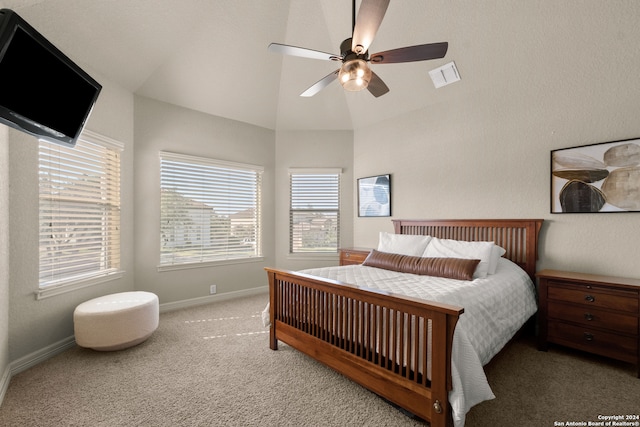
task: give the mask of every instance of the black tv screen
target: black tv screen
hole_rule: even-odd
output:
[[[102,86],[91,77],[13,11],[3,8],[0,12],[0,122],[31,134],[41,139],[70,146],[74,146],[96,101]]]

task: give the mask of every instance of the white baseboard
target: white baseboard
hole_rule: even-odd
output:
[[[9,366],[8,365],[0,378],[0,406],[3,401],[4,397],[9,386],[9,383],[11,379],[11,370]]]
[[[75,346],[76,345],[74,335],[52,344],[9,363],[2,375],[0,379],[0,406],[3,401],[11,380],[13,376],[53,357],[58,354],[63,352]]]
[[[11,377],[53,357],[62,352],[74,347],[76,344],[74,336],[71,336],[29,354],[11,362],[9,366]]]
[[[265,305],[268,300],[268,286],[255,288],[213,295],[174,302],[161,304],[160,309],[160,313],[196,306],[221,301],[262,294],[265,294]]]

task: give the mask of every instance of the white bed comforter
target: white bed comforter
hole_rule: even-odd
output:
[[[500,258],[496,274],[470,281],[464,281],[394,272],[387,270],[359,265],[308,269],[300,272],[321,277],[418,298],[464,307],[464,311],[459,320],[455,331],[452,352],[452,377],[453,387],[449,395],[455,427],[464,427],[466,414],[472,406],[495,397],[487,381],[483,368],[504,346],[537,309],[534,285],[526,272],[509,260]]]

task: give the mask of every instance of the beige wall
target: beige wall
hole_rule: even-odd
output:
[[[142,97],[135,97],[135,104],[135,238],[136,246],[135,279],[136,289],[150,291],[158,294],[161,304],[209,297],[209,285],[216,285],[218,294],[251,290],[267,285],[264,267],[274,264],[274,186],[275,132],[267,129],[194,111]],[[159,230],[160,208],[159,151],[167,151],[234,162],[264,166],[263,185],[263,260],[246,263],[229,263],[206,267],[158,272],[160,245]]]
[[[133,96],[118,86],[112,85],[95,73],[91,73],[103,84],[103,89],[87,125],[88,129],[119,141],[125,145],[122,157],[122,242],[122,264],[125,274],[121,279],[36,301],[35,293],[38,289],[38,145],[36,138],[13,129],[9,129],[9,226],[10,230],[9,287],[9,357],[12,362],[52,346],[73,336],[73,310],[79,303],[91,298],[109,293],[133,289],[133,147]]]
[[[392,218],[541,218],[545,220],[541,235],[539,268],[553,268],[614,275],[640,277],[640,264],[636,262],[638,242],[640,238],[640,213],[550,214],[550,150],[600,142],[640,137],[640,124],[637,119],[637,102],[629,98],[628,92],[640,93],[640,82],[636,80],[620,86],[612,85],[593,86],[589,83],[598,77],[598,70],[582,69],[583,91],[572,98],[574,88],[544,87],[530,81],[508,99],[496,96],[489,88],[464,99],[459,96],[455,85],[466,84],[464,80],[438,90],[449,91],[449,98],[428,111],[424,110],[354,132],[354,169],[356,178],[383,173],[392,173]],[[356,246],[376,246],[378,231],[393,231],[389,218],[377,219],[355,217],[354,238]]]
[[[289,177],[288,173],[290,168],[342,168],[341,189],[340,247],[352,246],[353,242],[352,228],[353,206],[353,133],[349,131],[277,131],[276,136],[276,236],[276,267],[293,270],[331,265],[337,265],[339,255],[304,257],[289,254]]]
[[[561,148],[640,137],[639,105],[640,81],[635,70],[640,70],[638,2],[615,2],[615,6],[598,2],[566,2],[493,2],[490,14],[477,14],[472,6],[464,13],[447,15],[454,30],[446,35],[451,48],[447,58],[456,62],[462,81],[417,95],[428,99],[433,103],[429,108],[355,131],[354,141],[354,169],[356,178],[381,173],[393,173],[393,218],[544,218],[538,268],[555,268],[625,276],[640,277],[640,263],[636,262],[640,228],[640,213],[576,214],[550,214],[550,151]],[[355,218],[354,235],[356,245],[376,245],[378,230],[392,231],[390,220]],[[482,45],[475,51],[477,28],[483,31]],[[466,56],[457,55],[456,46],[471,47]]]
[[[4,392],[3,388],[8,384],[9,368],[9,283],[10,279],[9,266],[9,162],[8,129],[5,125],[0,125],[0,403]]]
[[[288,255],[288,207],[289,193],[288,168],[321,167],[341,168],[343,172],[342,215],[341,244],[347,246],[352,245],[352,192],[353,134],[349,131],[297,131],[277,132],[239,122],[205,114],[142,97],[135,97],[135,192],[138,196],[135,203],[136,289],[157,293],[162,304],[179,303],[183,301],[206,302],[209,298],[209,286],[215,283],[219,295],[247,292],[267,286],[265,266],[293,269],[335,264],[339,261],[337,255],[318,258],[295,258]],[[159,246],[159,151],[168,151],[229,161],[259,165],[265,168],[263,183],[263,259],[255,262],[234,264],[225,263],[208,267],[158,272]]]

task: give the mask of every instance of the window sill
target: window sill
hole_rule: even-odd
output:
[[[230,265],[252,263],[263,262],[265,257],[259,256],[261,257],[256,257],[235,259],[205,262],[197,263],[181,264],[169,265],[161,265],[157,266],[157,271],[162,272],[188,269],[207,268],[225,265]]]
[[[35,292],[36,300],[40,300],[74,291],[80,289],[104,283],[110,281],[119,279],[124,276],[124,271],[118,270],[100,276],[87,279],[82,279],[70,282],[65,282],[64,284],[52,285],[42,288]]]

